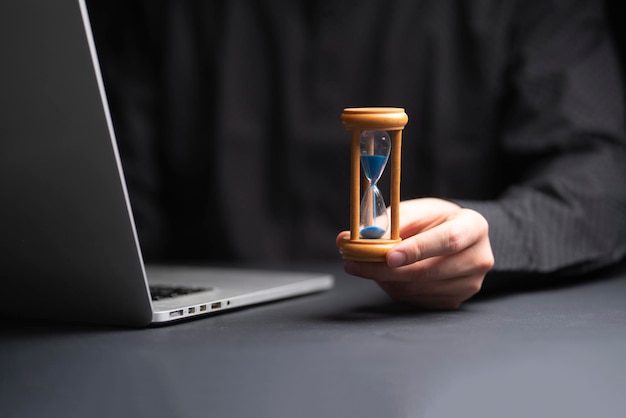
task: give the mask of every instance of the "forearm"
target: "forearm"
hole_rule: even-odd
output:
[[[550,273],[568,271],[582,272],[608,265],[626,256],[626,150],[625,146],[613,144],[563,156],[545,165],[531,180],[509,188],[499,199],[492,201],[460,201],[461,205],[479,211],[489,222],[489,234],[495,258],[494,272],[527,272]]]

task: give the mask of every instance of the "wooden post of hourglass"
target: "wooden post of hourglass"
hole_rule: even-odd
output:
[[[408,117],[403,108],[374,107],[366,108],[345,108],[341,116],[341,121],[345,128],[351,131],[351,141],[350,152],[351,156],[350,181],[350,236],[343,239],[340,243],[340,250],[344,259],[361,261],[378,262],[385,261],[386,252],[394,245],[401,241],[399,234],[400,219],[399,214],[400,192],[401,154],[402,131],[408,121]],[[361,238],[360,224],[361,218],[361,151],[360,140],[362,131],[384,131],[389,132],[391,139],[391,153],[390,157],[391,169],[391,177],[390,200],[391,212],[390,233],[388,238]]]

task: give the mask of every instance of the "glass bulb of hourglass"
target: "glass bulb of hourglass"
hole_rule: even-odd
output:
[[[379,239],[387,232],[389,225],[389,221],[386,206],[384,201],[382,195],[376,185],[372,185],[365,190],[360,210],[361,211],[360,234],[361,238],[370,239]]]
[[[369,186],[365,191],[361,204],[360,213],[361,217],[360,222],[360,234],[361,238],[372,239],[377,239],[382,237],[386,233],[389,226],[389,222],[385,203],[381,193],[376,184],[381,177],[388,160],[391,149],[391,143],[389,134],[385,131],[374,131],[368,130],[361,133],[360,145],[361,151],[361,166],[365,176],[369,182]]]

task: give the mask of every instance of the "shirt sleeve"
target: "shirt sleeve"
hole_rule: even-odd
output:
[[[626,253],[626,148],[622,82],[600,2],[586,1],[545,2],[542,8],[524,10],[523,2],[511,34],[510,71],[506,78],[511,90],[504,107],[499,140],[508,170],[515,180],[495,201],[459,201],[462,206],[475,209],[486,217],[490,226],[490,239],[496,261],[493,272],[539,273],[570,272],[578,273],[606,266],[623,258]]]

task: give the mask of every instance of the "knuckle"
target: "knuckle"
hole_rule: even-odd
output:
[[[489,225],[486,219],[479,213],[475,211],[471,211],[476,215],[475,218],[476,218],[474,222],[477,228],[479,228],[479,231],[484,234],[488,233]]]
[[[471,281],[468,285],[468,298],[478,293],[482,288],[482,284],[483,282],[482,277],[478,280],[475,280]]]
[[[495,260],[491,250],[480,257],[477,262],[477,269],[482,272],[487,272],[492,269],[495,263]]]
[[[459,252],[462,248],[465,234],[464,228],[462,228],[456,224],[451,224],[447,232],[447,238],[445,243],[447,251],[450,253],[455,253]]]

